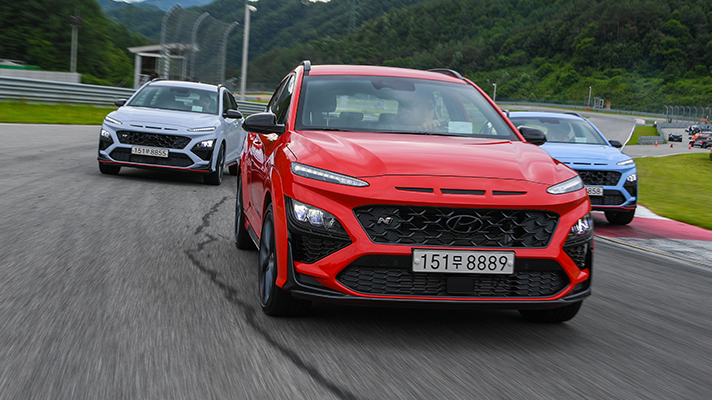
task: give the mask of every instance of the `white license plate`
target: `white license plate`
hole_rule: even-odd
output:
[[[154,148],[148,147],[132,146],[131,151],[132,154],[158,157],[167,158],[169,157],[169,150],[165,149]]]
[[[589,196],[603,196],[603,187],[595,186],[586,186],[586,189]]]
[[[514,270],[515,253],[510,251],[477,251],[413,249],[412,272],[462,273],[473,274],[512,274]]]

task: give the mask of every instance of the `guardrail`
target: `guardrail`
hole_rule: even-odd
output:
[[[116,100],[128,98],[134,93],[135,89],[61,82],[12,77],[0,76],[0,100],[11,100],[42,103],[85,104],[104,106],[113,106]],[[265,110],[265,103],[237,101],[240,111],[246,116]]]

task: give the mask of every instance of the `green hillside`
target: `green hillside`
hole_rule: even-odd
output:
[[[0,58],[20,60],[48,71],[68,71],[71,57],[71,28],[68,23],[68,16],[78,14],[82,19],[82,25],[78,30],[78,49],[77,72],[82,73],[82,83],[88,83],[132,87],[133,71],[133,57],[129,57],[126,47],[145,44],[147,40],[142,36],[131,32],[124,26],[106,18],[96,0],[24,0],[4,2],[0,10]]]

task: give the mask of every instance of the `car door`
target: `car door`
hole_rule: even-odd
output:
[[[247,216],[260,223],[256,226],[261,226],[262,213],[264,209],[265,194],[269,187],[268,177],[269,167],[267,161],[275,147],[275,134],[259,134],[248,131],[247,136],[249,152],[250,166],[246,178],[246,186],[249,193],[248,199],[250,212],[245,211]],[[277,117],[277,124],[285,124],[294,87],[294,75],[289,75],[282,82],[275,92],[267,107],[267,111],[274,113]]]

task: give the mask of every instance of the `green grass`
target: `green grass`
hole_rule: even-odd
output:
[[[95,125],[101,125],[104,118],[109,112],[116,110],[116,107],[84,105],[71,105],[59,104],[55,105],[45,104],[37,104],[21,102],[0,102],[0,122],[5,123],[25,123],[58,124]]]
[[[712,202],[712,155],[705,153],[696,153],[672,156],[637,158],[635,159],[638,170],[639,182],[639,202],[657,214],[672,219],[712,230],[712,217],[708,211],[709,207]]]
[[[638,138],[641,136],[658,136],[657,128],[653,126],[637,126],[635,129],[631,138],[625,145],[638,145]]]

